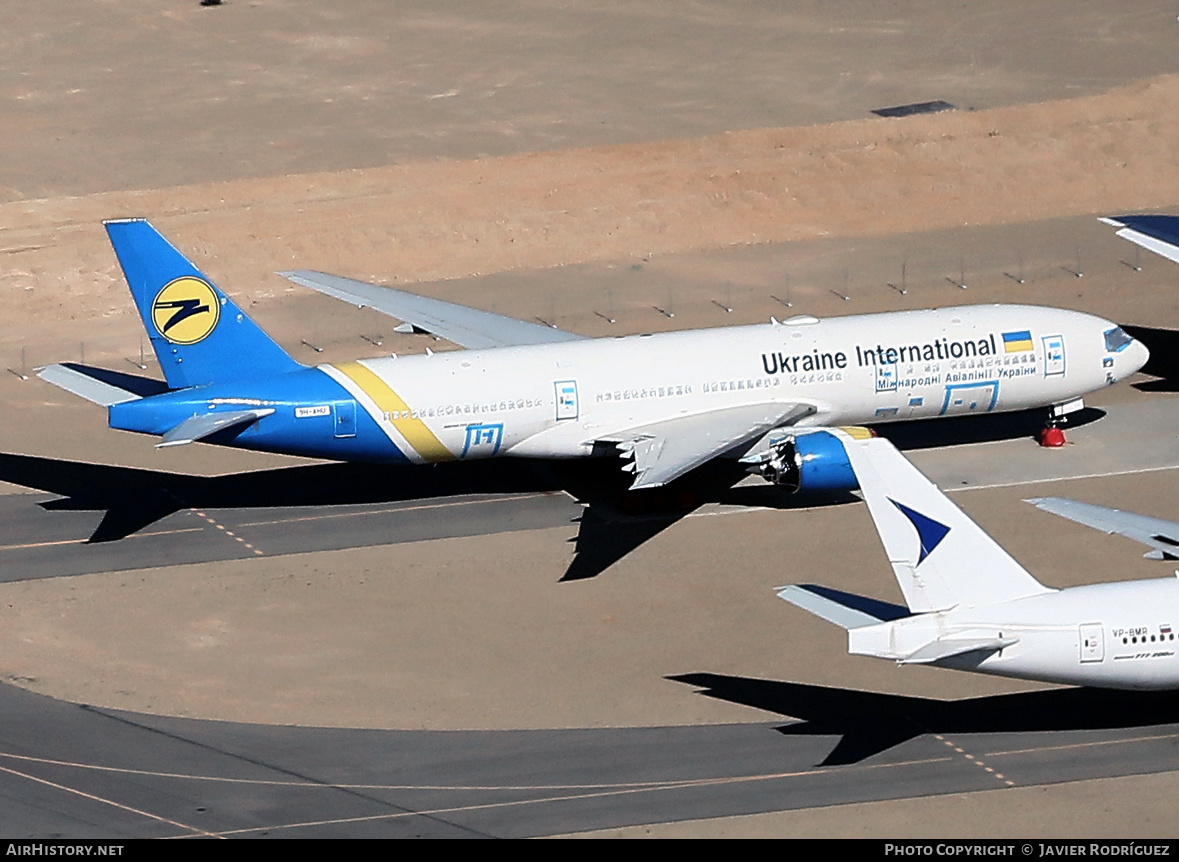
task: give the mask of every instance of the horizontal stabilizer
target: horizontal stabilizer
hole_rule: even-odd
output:
[[[427,332],[466,348],[476,349],[581,340],[581,336],[538,323],[529,322],[391,288],[309,270],[298,270],[278,273],[295,283],[363,307],[367,307],[408,323],[412,331]],[[398,326],[398,332],[407,331]]]
[[[1179,523],[1067,499],[1054,497],[1032,498],[1024,500],[1040,509],[1109,534],[1121,535],[1154,549],[1146,554],[1148,559],[1171,560],[1179,559]]]
[[[251,422],[274,413],[274,408],[264,408],[251,410],[208,413],[191,417],[164,434],[160,443],[156,444],[156,448],[170,447],[188,444],[207,437],[221,431]]]
[[[778,597],[846,630],[898,619],[909,615],[908,610],[900,606],[816,585],[792,585],[777,589]]]
[[[1179,262],[1179,216],[1163,215],[1132,215],[1105,218],[1099,219],[1104,223],[1121,228],[1116,235],[1152,252],[1175,262]]]
[[[36,371],[38,377],[73,394],[105,407],[169,391],[163,382],[151,379],[73,363],[62,363],[47,366]]]
[[[999,651],[1018,642],[1020,638],[1010,637],[999,637],[992,635],[981,635],[973,638],[968,635],[956,635],[937,639],[899,661],[900,664],[927,664],[969,653],[980,652],[990,653]]]
[[[633,463],[623,466],[637,475],[630,490],[657,487],[666,484],[708,461],[741,445],[755,440],[774,428],[792,424],[816,411],[812,405],[786,404],[755,404],[684,416],[599,437],[595,442],[614,443],[624,457],[633,457]]]

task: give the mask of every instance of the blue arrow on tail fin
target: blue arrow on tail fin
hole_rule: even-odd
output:
[[[940,543],[950,531],[949,527],[922,514],[888,497],[891,503],[908,518],[918,533],[920,541],[920,552],[917,565],[921,564],[925,559]]]

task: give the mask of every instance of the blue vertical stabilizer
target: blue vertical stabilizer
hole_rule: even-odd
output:
[[[268,336],[145,219],[106,221],[105,226],[169,387],[173,389],[266,377],[298,370],[302,367]]]

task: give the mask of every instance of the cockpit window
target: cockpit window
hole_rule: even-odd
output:
[[[1126,348],[1134,339],[1120,327],[1115,327],[1104,332],[1105,345],[1107,352],[1119,352]]]

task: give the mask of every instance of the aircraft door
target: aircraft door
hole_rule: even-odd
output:
[[[350,438],[356,436],[356,404],[354,400],[333,402],[334,424],[334,437],[339,438]]]
[[[1043,336],[1045,376],[1053,376],[1064,375],[1066,370],[1066,363],[1064,339],[1062,335]]]
[[[570,380],[554,382],[556,405],[556,417],[558,421],[570,419],[577,419],[579,415],[579,407],[576,381]]]
[[[1102,623],[1090,623],[1079,625],[1080,642],[1080,650],[1079,659],[1080,663],[1096,663],[1104,661],[1104,637]]]

